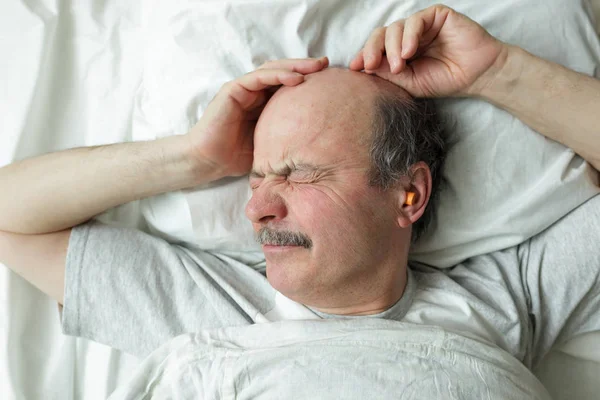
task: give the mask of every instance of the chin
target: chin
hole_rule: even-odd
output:
[[[267,258],[266,269],[266,273],[267,279],[273,288],[287,297],[295,301],[302,292],[305,292],[304,288],[310,285],[306,276],[301,272],[305,272],[305,267],[294,262],[283,263],[279,261],[275,262],[270,262]]]

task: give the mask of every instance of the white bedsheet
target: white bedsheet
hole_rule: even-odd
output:
[[[0,52],[3,60],[0,65],[0,166],[29,156],[71,147],[151,138],[160,133],[133,123],[139,111],[134,101],[141,83],[145,41],[143,9],[140,2],[100,1],[22,0],[0,2]],[[5,268],[0,268],[0,399],[40,399],[104,399],[131,374],[138,360],[94,343],[63,336],[60,329],[56,304]],[[565,352],[554,352],[540,372],[555,398],[593,399],[600,393],[599,340],[591,334],[585,339],[570,343]],[[103,215],[104,220],[126,225],[159,229],[153,221],[161,220],[159,233],[166,237],[188,238],[192,233],[190,217],[182,196],[177,193],[127,205]],[[176,216],[172,221],[184,221],[184,224],[164,225],[165,204]],[[600,0],[593,1],[600,11]]]
[[[131,123],[134,96],[141,80],[143,43],[140,8],[136,2],[100,1],[30,1],[1,1],[0,4],[0,148],[0,166],[29,156],[71,147],[132,140]],[[118,382],[128,375],[137,361],[101,345],[61,335],[56,304],[2,266],[0,270],[0,398],[6,400],[65,399],[106,399]],[[139,204],[135,203],[110,214],[124,222],[136,226]]]

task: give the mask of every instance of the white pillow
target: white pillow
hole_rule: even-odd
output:
[[[333,65],[347,65],[375,27],[386,25],[435,3],[423,0],[331,1],[302,0],[174,1],[155,1],[149,3],[144,21],[146,39],[144,77],[134,116],[134,130],[140,136],[157,137],[185,133],[197,120],[222,84],[254,69],[269,59],[328,55]],[[412,259],[440,267],[448,267],[469,257],[515,245],[538,233],[598,192],[597,174],[572,151],[534,132],[509,114],[485,102],[472,99],[440,100],[441,111],[451,114],[458,141],[449,151],[445,173],[448,184],[440,199],[437,218],[430,230],[413,248]],[[479,0],[450,0],[445,3],[476,20],[501,40],[518,45],[537,55],[590,75],[599,72],[600,46],[586,2],[567,0],[509,0],[501,2],[483,2]],[[189,206],[196,242],[206,249],[225,251],[260,250],[253,242],[251,224],[245,219],[244,208],[250,194],[245,178],[225,180],[185,193]]]

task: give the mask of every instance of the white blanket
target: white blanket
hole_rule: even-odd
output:
[[[518,400],[551,399],[542,384],[517,360],[495,346],[444,331],[439,328],[378,319],[355,320],[289,321],[223,329],[180,336],[156,351],[143,363],[130,382],[117,390],[109,400],[171,399],[176,400],[209,399],[361,399],[439,399],[476,400],[489,399]]]

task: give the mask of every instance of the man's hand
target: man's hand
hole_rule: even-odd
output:
[[[489,72],[494,63],[503,56],[506,46],[492,36],[477,23],[465,16],[443,5],[436,5],[419,12],[404,20],[397,21],[385,28],[379,28],[374,31],[363,48],[349,65],[352,70],[364,70],[368,73],[373,73],[400,86],[416,97],[429,97],[460,96],[473,94],[486,84],[487,79],[492,79]]]
[[[305,75],[319,71],[328,66],[328,59],[326,57],[319,59],[292,59],[267,62],[258,69],[224,85],[206,109],[201,119],[188,134],[192,147],[192,152],[201,163],[209,163],[211,168],[216,174],[215,179],[227,176],[239,176],[248,173],[253,163],[253,134],[256,123],[266,103],[276,88],[282,85],[295,86],[303,82]]]
[[[365,70],[398,85],[416,97],[472,96],[486,100],[506,110],[538,132],[572,149],[597,169],[600,169],[600,135],[598,129],[598,105],[600,101],[600,81],[589,76],[575,72],[557,64],[538,58],[518,47],[506,44],[493,37],[478,24],[467,17],[443,5],[436,5],[419,12],[404,20],[397,21],[388,27],[376,29],[350,65],[353,70]]]

